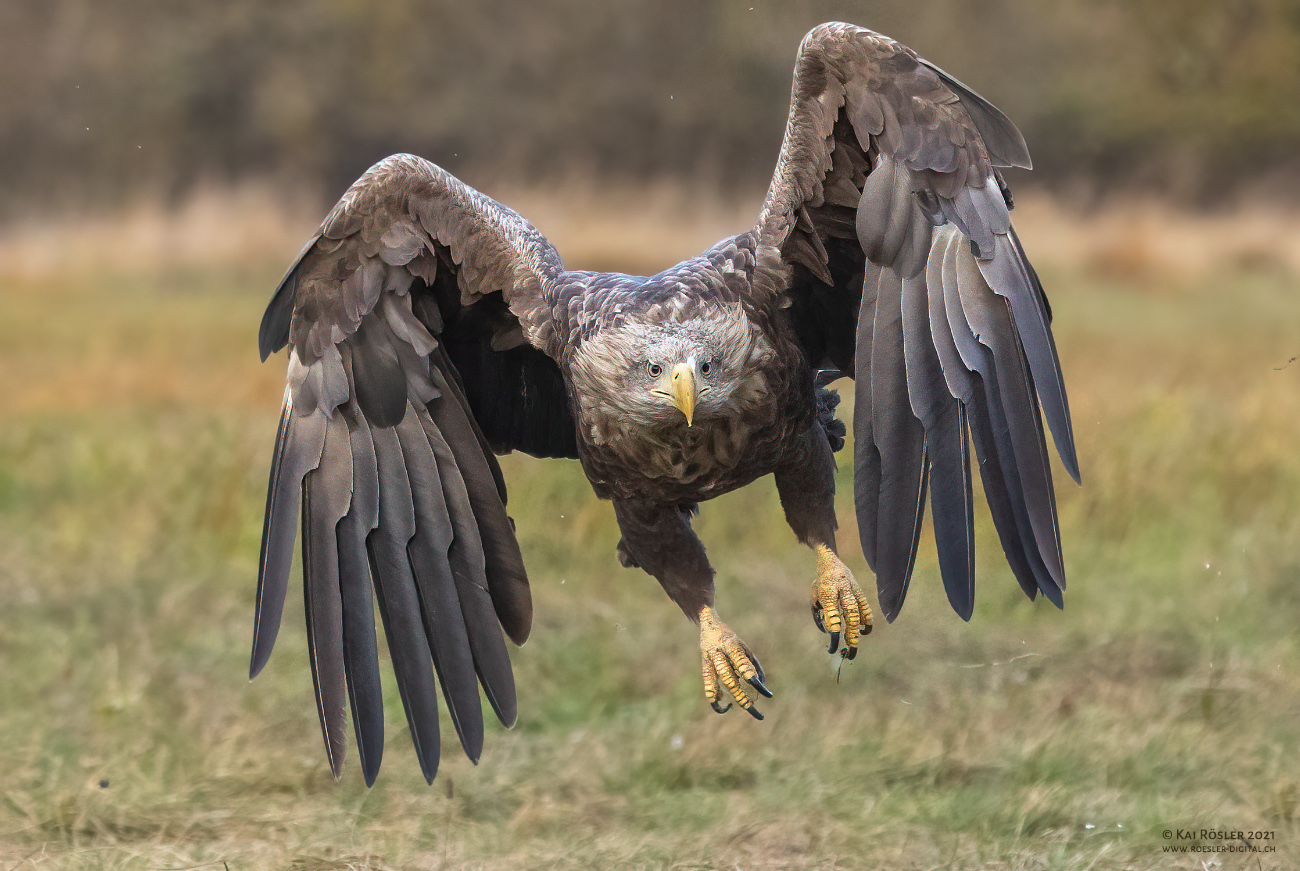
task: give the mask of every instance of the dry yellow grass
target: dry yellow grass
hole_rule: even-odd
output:
[[[1300,211],[1273,205],[1237,204],[1206,212],[1193,212],[1175,208],[1150,196],[1112,199],[1095,208],[1063,208],[1057,200],[1041,195],[1020,196],[1014,216],[1024,241],[1037,259],[1067,267],[1087,269],[1099,275],[1141,281],[1161,275],[1190,279],[1218,270],[1278,270],[1300,275]]]
[[[244,679],[267,457],[283,378],[283,360],[257,363],[255,328],[274,281],[321,217],[254,190],[208,194],[175,213],[145,205],[127,214],[0,232],[0,601],[0,662],[8,689],[0,705],[0,868],[650,868],[707,869],[897,868],[1098,869],[1282,869],[1300,862],[1300,731],[1300,559],[1300,363],[1300,307],[1294,299],[1296,214],[1201,217],[1145,204],[1083,215],[1028,196],[1018,210],[1023,237],[1051,292],[1080,444],[1085,487],[1059,483],[1070,585],[1065,612],[1024,602],[1006,572],[988,523],[980,525],[980,603],[969,626],[950,615],[937,584],[932,546],[924,542],[909,603],[898,623],[873,633],[862,656],[835,679],[805,610],[812,557],[792,541],[768,483],[706,506],[698,526],[716,561],[725,616],[763,656],[777,694],[763,723],[713,715],[700,700],[693,632],[649,578],[616,567],[614,521],[573,465],[510,457],[505,467],[538,605],[535,638],[515,655],[523,715],[515,731],[492,730],[482,764],[472,767],[449,742],[434,789],[420,781],[391,682],[388,751],[378,787],[365,791],[353,765],[333,784],[320,749],[299,608],[292,596],[280,649],[254,685]],[[696,206],[671,187],[613,194],[489,191],[547,231],[573,266],[656,270],[748,225],[758,204]],[[1266,828],[1277,833],[1276,854],[1164,854],[1164,827]],[[841,521],[852,517],[843,468]]]
[[[108,214],[68,215],[0,227],[0,274],[11,280],[124,271],[136,273],[188,267],[288,261],[323,217],[315,196],[288,194],[250,183],[237,188],[202,187],[177,208],[149,199]],[[1152,196],[1114,197],[1094,206],[1077,206],[1033,190],[1018,196],[1015,217],[1021,233],[1038,260],[1130,278],[1161,272],[1190,278],[1218,268],[1274,268],[1300,274],[1300,210],[1244,202],[1199,212],[1177,208]],[[487,180],[468,179],[536,224],[556,245],[572,269],[608,269],[649,274],[696,253],[721,238],[751,226],[761,204],[762,190],[741,201],[725,201],[670,182],[637,186],[619,183],[598,187],[582,180],[524,189]]]

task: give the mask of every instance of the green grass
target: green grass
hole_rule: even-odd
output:
[[[378,785],[367,791],[352,757],[340,784],[330,779],[315,718],[299,597],[292,595],[277,653],[255,683],[245,680],[263,492],[284,364],[256,362],[255,325],[281,266],[154,268],[91,277],[76,271],[7,280],[2,286],[0,446],[0,771],[0,868],[252,868],[1097,869],[1294,867],[1300,856],[1300,398],[1300,319],[1291,273],[1241,263],[1191,278],[1039,264],[1052,292],[1083,465],[1084,487],[1057,478],[1070,584],[1065,612],[1024,599],[1005,568],[990,523],[981,520],[978,609],[967,626],[946,607],[927,539],[904,614],[869,637],[857,661],[837,672],[806,610],[813,560],[785,528],[770,481],[706,505],[697,526],[717,567],[720,612],[762,658],[777,697],[763,705],[767,721],[711,713],[701,698],[695,631],[647,575],[617,566],[612,511],[593,497],[576,463],[508,457],[505,470],[537,601],[534,638],[514,655],[521,696],[519,726],[490,729],[482,763],[473,767],[450,739],[433,788],[420,778],[391,678],[386,685],[390,741]],[[1164,854],[1164,829],[1270,829],[1276,853]],[[852,543],[849,462],[842,462],[841,519]],[[854,544],[849,565],[871,579]]]

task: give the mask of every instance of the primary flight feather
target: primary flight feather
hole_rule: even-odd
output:
[[[495,454],[518,450],[541,457],[577,457],[597,494],[612,501],[621,532],[617,558],[650,573],[699,628],[705,698],[720,712],[734,701],[759,719],[753,694],[770,695],[759,660],[714,611],[713,571],[689,522],[699,503],[772,473],[791,529],[818,555],[811,600],[815,622],[850,659],[872,624],[868,600],[836,552],[833,459],[845,436],[824,383],[842,374],[855,379],[854,474],[858,531],[887,620],[898,616],[909,583],[928,495],[944,585],[953,608],[967,620],[975,602],[971,447],[1008,565],[1030,598],[1040,591],[1059,607],[1065,578],[1043,418],[1069,475],[1079,480],[1070,417],[1046,297],[1010,223],[1011,197],[998,168],[1030,166],[1024,140],[1006,117],[971,89],[887,37],[848,24],[825,24],[807,34],[797,56],[789,121],[774,178],[754,227],[663,273],[648,277],[568,271],[550,243],[523,218],[419,157],[398,154],[375,165],[348,189],[275,291],[259,331],[262,358],[289,345],[288,380],[269,480],[250,674],[263,668],[278,631],[295,543],[301,533],[309,647],[319,713],[332,771],[341,772],[349,706],[366,783],[379,772],[384,730],[373,601],[377,604],[422,772],[432,781],[439,755],[439,689],[464,750],[476,761],[484,743],[480,687],[501,723],[516,719],[515,689],[504,638],[523,644],[532,626],[529,587]]]

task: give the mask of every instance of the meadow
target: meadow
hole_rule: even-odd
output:
[[[945,604],[927,528],[908,603],[894,625],[879,624],[851,665],[827,656],[806,604],[815,561],[786,528],[770,480],[705,506],[697,527],[718,570],[719,612],[762,657],[774,693],[761,724],[737,712],[717,717],[702,700],[695,630],[648,576],[616,564],[616,525],[573,461],[503,460],[537,608],[533,639],[513,653],[522,713],[514,730],[490,726],[482,762],[472,766],[445,734],[441,772],[431,788],[421,779],[391,676],[386,676],[388,744],[378,784],[367,790],[352,755],[340,783],[330,777],[316,720],[299,595],[291,595],[276,655],[252,684],[247,667],[265,481],[283,381],[283,357],[258,363],[255,330],[271,288],[319,216],[252,191],[204,195],[176,212],[147,207],[75,222],[11,228],[0,235],[0,784],[0,869],[745,869],[1280,869],[1300,866],[1300,608],[1300,216],[1280,211],[1188,216],[1149,202],[1076,210],[1030,196],[1017,212],[1021,233],[1052,297],[1084,476],[1078,488],[1056,467],[1069,588],[1064,611],[1023,597],[1005,565],[986,513],[980,515],[977,612],[966,625]],[[533,219],[574,266],[653,272],[746,225],[757,204],[695,206],[671,189],[586,193],[489,191]],[[872,582],[852,532],[851,462],[841,460],[842,551],[866,587]]]

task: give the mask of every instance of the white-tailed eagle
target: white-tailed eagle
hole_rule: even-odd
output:
[[[1008,118],[968,87],[889,38],[855,26],[829,23],[811,30],[798,49],[788,124],[774,177],[754,227],[654,277],[568,271],[549,242],[523,218],[419,157],[399,154],[377,163],[348,189],[277,288],[260,327],[261,355],[289,346],[288,382],[270,476],[250,673],[264,666],[278,631],[300,516],[308,634],[317,701],[331,768],[340,773],[349,700],[364,777],[371,783],[379,768],[384,729],[372,594],[377,601],[421,770],[432,781],[440,754],[436,677],[464,751],[477,761],[484,741],[479,686],[504,725],[516,720],[516,697],[505,637],[519,645],[531,631],[531,596],[496,453],[578,458],[598,496],[611,500],[620,527],[619,560],[649,572],[699,628],[705,696],[719,712],[732,700],[758,718],[753,693],[770,696],[759,661],[715,613],[713,571],[689,522],[699,503],[772,473],[790,527],[817,555],[811,599],[815,622],[850,659],[872,622],[867,598],[836,553],[833,458],[845,435],[825,383],[839,374],[855,378],[854,473],[858,531],[886,620],[899,614],[911,575],[928,491],[943,583],[956,613],[969,619],[975,595],[971,468],[977,468],[1010,569],[1026,593],[1060,603],[1065,580],[1044,418],[1068,473],[1079,480],[1069,413],[1046,297],[1009,220],[1011,197],[998,168],[1031,165],[1024,140]]]

